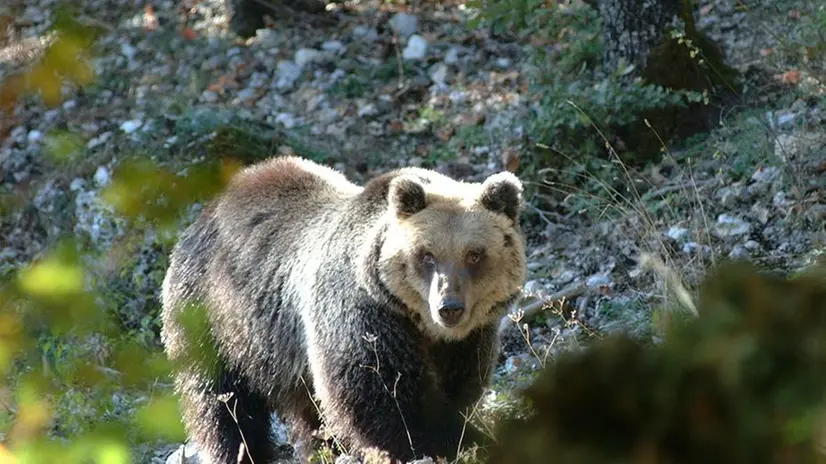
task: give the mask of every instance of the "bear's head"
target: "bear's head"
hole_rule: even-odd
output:
[[[494,174],[481,183],[460,182],[430,171],[409,168],[390,181],[387,195],[386,230],[379,256],[380,277],[387,288],[418,316],[420,327],[437,339],[461,339],[474,329],[498,319],[506,309],[506,305],[520,290],[526,276],[525,244],[518,219],[522,208],[522,184],[516,176],[508,172]]]

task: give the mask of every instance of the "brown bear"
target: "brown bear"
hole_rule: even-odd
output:
[[[290,424],[291,442],[306,445],[323,422],[345,448],[359,456],[375,452],[395,462],[425,456],[454,458],[461,443],[477,440],[481,434],[473,429],[462,414],[479,399],[490,378],[498,352],[497,323],[519,292],[526,276],[524,238],[517,220],[523,205],[521,181],[509,172],[496,173],[480,183],[463,183],[425,168],[404,168],[383,174],[358,187],[330,168],[296,157],[277,157],[249,167],[234,176],[224,193],[209,205],[183,233],[173,251],[162,290],[163,312],[162,341],[176,368],[175,379],[188,432],[213,463],[236,463],[240,448],[256,463],[264,463],[274,455],[269,436],[271,411]],[[180,316],[189,303],[205,307],[203,331],[188,334]],[[213,343],[215,359],[206,363],[186,356],[187,351]],[[309,446],[295,446],[306,460]]]

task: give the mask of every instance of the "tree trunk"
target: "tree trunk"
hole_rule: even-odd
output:
[[[620,137],[628,148],[637,156],[647,159],[660,153],[661,140],[681,139],[699,131],[709,130],[714,123],[715,107],[737,93],[738,72],[726,65],[722,51],[716,44],[696,29],[691,0],[598,0],[596,6],[603,20],[603,32],[604,46],[603,63],[607,72],[614,72],[624,63],[632,65],[636,68],[630,76],[641,77],[645,83],[675,90],[689,90],[707,94],[710,104],[690,103],[685,107],[653,110],[645,115],[657,133],[641,123],[620,131]]]
[[[662,42],[665,36],[668,26],[676,22],[679,17],[680,5],[680,0],[600,0],[597,6],[604,23],[604,64],[607,70],[617,69],[623,61],[634,66],[638,69],[644,69],[651,50]]]

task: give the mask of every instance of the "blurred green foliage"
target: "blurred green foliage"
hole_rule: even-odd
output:
[[[69,5],[63,4],[55,9],[55,17],[51,31],[53,39],[37,62],[24,73],[8,77],[0,86],[0,109],[6,111],[12,108],[19,97],[29,94],[38,94],[45,104],[53,106],[61,102],[63,95],[63,87],[67,85],[85,86],[92,83],[96,76],[90,62],[93,46],[101,31],[99,28],[80,23],[75,19],[76,11]]]
[[[533,409],[529,418],[508,420],[500,425],[499,442],[490,462],[513,463],[555,462],[562,463],[661,463],[717,462],[736,463],[790,462],[801,463],[825,462],[826,414],[826,268],[818,268],[789,279],[763,273],[747,263],[728,263],[715,270],[704,283],[699,303],[699,318],[672,324],[661,344],[647,346],[625,335],[608,336],[581,353],[568,353],[545,370],[523,396]]]

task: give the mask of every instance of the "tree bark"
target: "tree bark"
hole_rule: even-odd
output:
[[[711,105],[702,103],[688,103],[685,107],[653,110],[642,116],[654,126],[655,133],[641,122],[618,131],[625,145],[639,157],[648,159],[659,154],[663,140],[681,139],[699,131],[709,130],[713,124],[716,106],[737,94],[738,73],[726,64],[721,48],[695,27],[692,0],[594,0],[603,20],[603,64],[607,72],[613,72],[625,63],[635,67],[630,77],[641,77],[646,84],[657,85],[673,90],[689,90],[706,94]]]
[[[604,66],[610,70],[617,69],[623,61],[640,69],[644,69],[651,50],[661,42],[665,36],[667,27],[678,22],[681,0],[600,0],[597,6],[604,23]]]

